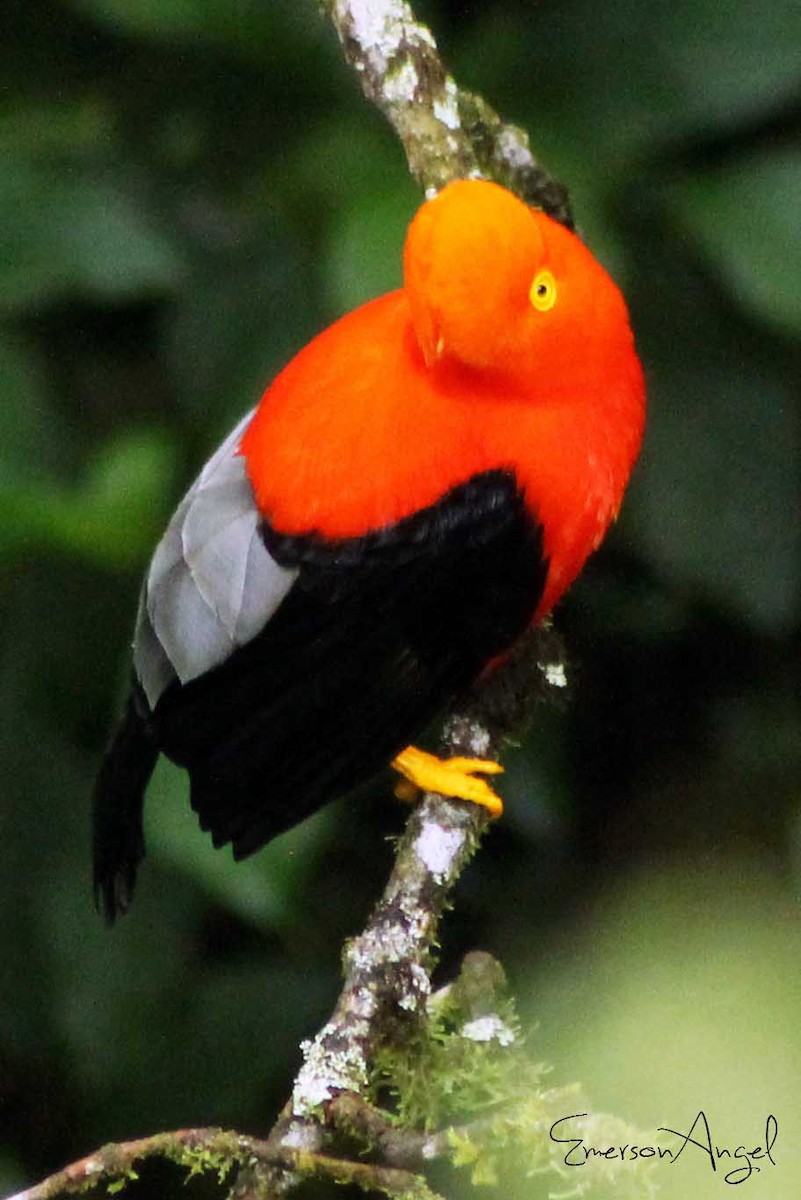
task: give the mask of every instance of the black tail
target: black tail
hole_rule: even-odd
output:
[[[132,899],[137,869],[145,854],[142,818],[144,793],[158,756],[158,750],[147,727],[138,697],[133,694],[129,698],[123,717],[104,758],[93,794],[93,852],[95,905],[109,924],[128,909]]]

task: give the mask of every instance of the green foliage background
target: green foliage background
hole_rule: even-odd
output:
[[[324,1018],[337,989],[339,944],[361,924],[385,874],[402,815],[385,795],[336,805],[236,869],[195,830],[179,772],[160,768],[148,804],[149,857],[133,912],[110,934],[91,912],[88,791],[125,678],[139,576],[169,511],[211,448],[295,349],[341,311],[398,282],[402,232],[419,199],[391,133],[362,98],[312,0],[35,0],[9,6],[0,53],[0,1192],[14,1189],[105,1141],[195,1122],[264,1130],[288,1089],[300,1041]],[[790,0],[555,0],[464,3],[421,3],[459,80],[529,130],[540,157],[570,186],[583,233],[626,288],[650,384],[650,421],[644,453],[620,524],[558,616],[575,660],[575,696],[566,714],[543,712],[506,773],[507,815],[464,880],[443,940],[446,967],[475,945],[501,956],[556,1083],[580,1078],[596,1105],[646,1129],[687,1127],[703,1107],[720,1144],[759,1143],[769,1111],[779,1119],[778,1164],[747,1181],[752,1197],[794,1197],[801,1172],[801,1012],[799,640],[799,440],[801,8]],[[665,1198],[725,1195],[727,1187],[699,1156],[658,1173]],[[504,1193],[534,1197],[531,1180]]]

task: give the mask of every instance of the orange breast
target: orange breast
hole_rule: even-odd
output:
[[[436,384],[423,363],[410,330],[405,295],[399,291],[373,301],[338,321],[307,345],[268,388],[241,444],[260,509],[278,530],[289,533],[317,532],[331,538],[354,537],[388,524],[436,501],[450,487],[480,469],[479,448],[468,421],[466,406]]]
[[[536,616],[544,616],[578,572],[616,513],[640,437],[642,420],[632,420],[633,396],[642,381],[634,376],[600,407],[593,396],[559,395],[545,386],[533,397],[529,383],[444,361],[426,368],[411,330],[405,293],[398,291],[377,299],[343,318],[312,341],[269,386],[241,444],[260,510],[277,530],[291,534],[316,533],[329,538],[355,537],[394,522],[440,499],[451,487],[486,469],[508,466],[515,473],[534,517],[542,523],[550,576]],[[640,370],[632,354],[632,373]]]

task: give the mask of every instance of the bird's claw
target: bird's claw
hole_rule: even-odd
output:
[[[475,803],[486,809],[491,817],[496,818],[503,813],[503,802],[481,775],[496,775],[503,772],[503,767],[495,761],[462,756],[442,759],[410,745],[393,760],[392,765],[403,777],[395,791],[404,799],[409,799],[409,789],[406,781],[422,791],[433,792]]]

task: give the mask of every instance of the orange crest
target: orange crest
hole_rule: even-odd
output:
[[[419,210],[408,231],[404,253],[405,290],[409,299],[415,333],[428,365],[447,354],[470,366],[489,366],[499,359],[515,334],[515,318],[525,314],[531,281],[529,264],[543,256],[542,235],[525,203],[498,185],[485,181],[454,181]]]

